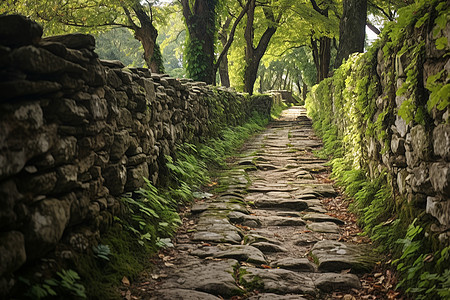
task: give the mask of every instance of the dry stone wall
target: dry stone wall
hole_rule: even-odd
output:
[[[257,110],[269,118],[272,99],[267,96],[251,97],[228,90],[209,86],[204,83],[154,74],[143,68],[126,68],[120,61],[101,61],[94,51],[95,41],[91,35],[73,34],[41,39],[42,28],[34,22],[19,16],[2,16],[0,20],[0,244],[0,290],[6,290],[9,284],[7,277],[26,262],[40,258],[62,241],[81,251],[106,228],[120,211],[119,199],[122,193],[135,191],[144,185],[143,177],[149,178],[155,184],[162,185],[166,179],[165,155],[174,155],[176,145],[185,142],[196,143],[215,135],[221,127],[241,124]]]
[[[374,178],[386,172],[396,203],[392,204],[411,219],[428,214],[427,234],[436,236],[441,246],[450,245],[450,110],[449,101],[450,67],[450,22],[448,22],[448,1],[432,1],[429,6],[425,4],[414,12],[416,16],[406,13],[398,19],[399,24],[393,24],[384,31],[379,41],[365,54],[351,57],[348,62],[336,71],[334,76],[314,88],[307,102],[310,114],[324,132],[335,127],[335,137],[343,146],[345,159],[352,160],[354,168],[361,168],[367,171],[369,177]]]

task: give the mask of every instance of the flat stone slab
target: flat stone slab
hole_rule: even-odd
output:
[[[281,246],[267,242],[257,242],[252,244],[253,247],[257,248],[264,253],[287,252],[289,251],[285,248]]]
[[[290,217],[273,216],[269,217],[262,217],[260,218],[263,224],[267,226],[303,226],[307,223],[302,219],[300,218]]]
[[[312,248],[311,253],[318,262],[318,269],[322,272],[339,272],[348,269],[353,273],[371,272],[377,261],[377,259],[371,246],[362,244],[355,244],[345,243],[329,240],[325,240],[316,243]]]
[[[299,295],[279,295],[271,293],[262,293],[251,297],[247,299],[250,300],[308,300]]]
[[[303,273],[297,273],[292,271],[281,269],[260,269],[249,267],[242,268],[245,273],[241,278],[241,282],[244,286],[249,285],[256,287],[257,291],[279,294],[308,294],[315,295],[316,293],[314,282],[310,277]]]
[[[294,199],[290,200],[268,199],[262,199],[255,201],[255,206],[258,208],[284,209],[293,209],[297,211],[302,211],[307,209],[308,207],[308,203],[304,200],[296,200]]]
[[[161,289],[176,289],[195,290],[214,295],[219,295],[223,297],[230,297],[242,293],[242,290],[236,285],[235,280],[232,275],[234,272],[234,266],[238,264],[238,261],[231,259],[217,261],[199,260],[196,263],[177,268],[177,272],[173,273],[160,285]]]
[[[191,209],[192,213],[196,214],[204,212],[208,210],[224,210],[235,211],[239,211],[243,213],[248,213],[248,211],[245,206],[242,205],[237,203],[215,202],[211,202],[207,203],[202,203],[194,204]]]
[[[316,232],[329,233],[339,233],[339,228],[335,223],[331,222],[314,222],[316,223],[311,223],[307,225],[307,228],[311,230]]]
[[[258,218],[254,216],[241,213],[242,212],[233,211],[228,214],[228,218],[231,222],[236,224],[240,224],[244,226],[252,227],[253,228],[262,226],[260,221],[259,218]]]
[[[325,214],[319,213],[309,213],[302,216],[302,217],[304,220],[316,222],[332,222],[338,225],[342,225],[346,223],[345,222],[339,219]]]
[[[326,273],[321,275],[316,279],[314,281],[316,287],[322,291],[325,292],[344,291],[352,289],[361,289],[361,284],[359,279],[356,275],[352,274],[344,274]]]
[[[201,258],[211,257],[216,258],[231,258],[240,261],[258,264],[267,264],[266,260],[262,252],[256,247],[248,245],[219,245],[217,246],[205,247],[192,251],[191,255],[197,256]]]
[[[252,245],[250,244],[261,242],[265,242],[278,245],[282,245],[280,244],[282,243],[277,240],[266,237],[256,234],[249,234],[244,237],[244,243]]]
[[[272,262],[271,265],[273,267],[281,268],[285,269],[298,272],[315,272],[316,268],[314,264],[310,262],[307,258],[296,258],[288,257]]]
[[[184,289],[161,289],[163,290],[158,290],[152,293],[150,300],[171,300],[175,299],[180,300],[218,300],[223,299],[207,293],[192,290]]]
[[[221,243],[225,243],[240,244],[240,243],[242,239],[240,235],[236,232],[230,232],[232,231],[216,233],[218,232],[201,231],[194,233],[192,239],[194,241],[210,242]]]

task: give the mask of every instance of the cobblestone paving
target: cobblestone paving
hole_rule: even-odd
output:
[[[326,161],[315,157],[312,152],[321,146],[321,142],[314,134],[304,107],[292,107],[284,112],[280,119],[272,122],[265,131],[248,141],[230,171],[225,171],[219,181],[227,184],[228,189],[224,192],[196,202],[185,217],[185,224],[173,241],[175,247],[160,255],[161,260],[154,270],[141,280],[140,288],[133,289],[138,298],[151,299],[270,299],[325,299],[334,292],[361,288],[359,276],[371,270],[376,261],[369,246],[339,242],[345,221],[328,215],[320,199],[335,197],[337,193],[332,185],[321,180],[321,174],[327,174]]]

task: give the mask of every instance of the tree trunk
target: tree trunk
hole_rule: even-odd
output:
[[[153,72],[159,73],[164,70],[162,63],[161,55],[158,48],[157,52],[158,54],[158,59],[154,59],[155,50],[158,33],[157,29],[153,25],[152,21],[152,17],[147,14],[142,6],[139,2],[136,2],[132,9],[134,12],[140,23],[139,27],[133,20],[130,12],[127,7],[124,6],[123,8],[130,24],[129,28],[134,31],[134,35],[136,39],[140,41],[144,49],[144,53],[143,56],[148,68]],[[151,6],[150,11],[151,13]]]
[[[214,60],[215,10],[216,0],[195,0],[192,10],[189,4],[189,0],[182,0],[183,12],[189,34],[186,52],[186,59],[188,76],[195,80],[202,81],[212,85],[215,81]]]
[[[227,52],[225,52],[222,56],[222,57],[219,63],[219,74],[220,78],[221,86],[228,87],[230,87],[230,81],[228,67],[228,59]],[[219,33],[219,39],[224,49],[225,49],[228,40],[227,36],[228,36],[227,30],[231,23],[231,17],[228,17]]]
[[[329,77],[329,73],[331,54],[331,39],[327,37],[323,37],[318,40],[311,40],[312,51],[313,53],[313,58],[317,73],[317,83],[319,83],[325,78]]]
[[[308,88],[305,82],[303,82],[302,95],[303,100],[306,100],[307,94],[307,88]]]
[[[357,52],[361,53],[364,49],[365,35],[365,30],[367,15],[367,0],[343,0],[343,15],[340,20],[339,39],[339,46],[335,63],[335,68],[337,68],[341,65],[343,60],[348,58],[353,53]]]
[[[250,0],[247,12],[247,22],[244,35],[246,41],[244,75],[244,91],[252,95],[253,93],[254,84],[256,80],[259,64],[267,48],[271,38],[276,31],[276,27],[269,25],[268,26],[261,37],[256,48],[254,46],[254,16],[256,5],[256,0]],[[264,10],[265,17],[270,21],[270,24],[277,24],[281,17],[281,12],[276,21],[271,7],[266,7]]]

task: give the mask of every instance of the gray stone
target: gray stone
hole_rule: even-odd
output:
[[[395,123],[395,127],[397,131],[400,135],[400,137],[404,138],[405,137],[407,132],[408,132],[409,127],[406,123],[401,117],[397,115],[396,118]]]
[[[15,205],[24,197],[18,191],[16,185],[13,180],[9,180],[0,182],[0,228],[2,229],[9,226],[13,224],[17,221],[17,215],[15,211]]]
[[[264,253],[286,252],[288,252],[289,251],[285,248],[276,244],[274,244],[267,242],[256,242],[251,244],[254,247],[260,250]]]
[[[255,206],[259,208],[285,209],[293,209],[299,211],[300,211],[304,210],[308,208],[308,203],[304,200],[294,200],[296,199],[289,200],[267,199],[260,199],[255,202]]]
[[[425,193],[423,194],[428,194],[432,193],[431,184],[427,164],[421,162],[420,166],[413,169],[410,176],[409,181],[413,191],[416,192]]]
[[[237,211],[233,211],[228,214],[228,219],[233,223],[240,224],[244,226],[252,227],[253,228],[262,226],[260,221],[257,217],[250,215]]]
[[[280,259],[271,263],[271,267],[281,268],[293,271],[300,272],[315,272],[315,265],[312,263],[306,258],[294,258],[289,257],[281,259]]]
[[[282,243],[275,239],[273,239],[256,234],[249,234],[245,236],[244,241],[246,244],[250,244],[250,245],[254,243],[265,242],[278,245],[282,245],[280,244]]]
[[[192,290],[184,289],[162,289],[153,292],[149,299],[152,300],[218,300],[223,299],[207,293]]]
[[[450,124],[439,124],[433,131],[433,147],[435,155],[439,156],[447,160],[450,160]]]
[[[24,264],[26,260],[26,254],[25,249],[24,238],[22,233],[17,231],[12,231],[8,232],[0,233],[0,276],[13,272],[20,268]]]
[[[81,49],[85,48],[90,50],[94,50],[95,46],[95,37],[89,34],[74,33],[72,34],[68,34],[56,36],[47,37],[43,40],[50,42],[58,42],[64,44],[67,48],[76,49]]]
[[[37,48],[33,46],[25,46],[15,50],[10,54],[15,65],[22,70],[34,74],[54,74],[63,73],[63,72],[80,74],[87,71],[86,69],[76,64],[65,60],[42,48]]]
[[[143,163],[135,167],[127,169],[127,180],[125,186],[126,191],[135,191],[141,188],[145,187],[145,182],[144,178],[148,178],[149,176],[149,172],[148,165],[147,163]]]
[[[127,130],[123,130],[119,132],[114,134],[114,139],[113,143],[111,147],[110,156],[112,160],[119,160],[125,153],[128,149],[130,145],[131,139],[130,141],[130,136]]]
[[[361,284],[357,276],[353,274],[340,274],[326,273],[314,280],[314,282],[317,288],[324,292],[328,292],[343,291],[354,289],[361,289]]]
[[[124,188],[127,178],[127,174],[125,166],[119,163],[119,164],[110,165],[106,167],[103,173],[103,176],[105,180],[105,185],[109,190],[112,196],[116,196],[120,195],[124,190]]]
[[[427,133],[423,125],[417,125],[411,129],[411,145],[414,152],[418,157],[420,159],[426,159],[428,155],[429,149],[429,139],[427,135]]]
[[[306,298],[302,297],[299,295],[281,295],[270,293],[260,293],[257,295],[249,297],[248,300],[306,300]]]
[[[197,256],[201,258],[211,257],[216,258],[228,258],[235,259],[239,261],[258,264],[265,264],[267,263],[262,252],[255,246],[243,245],[223,245],[219,244],[221,245],[210,247],[205,247],[192,251],[191,254]]]
[[[38,44],[41,39],[43,32],[42,26],[28,18],[20,15],[10,14],[12,15],[4,15],[0,16],[0,45],[2,45],[14,48],[34,44]]]
[[[319,222],[321,223],[316,222],[314,223],[307,224],[307,228],[311,230],[316,232],[331,233],[339,233],[339,227],[333,222]]]
[[[328,215],[320,213],[310,213],[303,215],[301,218],[307,221],[322,222],[332,222],[338,225],[342,225],[346,223],[345,222],[341,220],[334,217],[332,217]]]
[[[401,155],[405,154],[405,140],[404,138],[400,138],[399,136],[394,134],[392,137],[391,142],[391,148],[393,153],[399,155]]]
[[[350,269],[354,273],[367,272],[372,270],[377,260],[372,249],[369,245],[351,244],[328,240],[324,240],[316,243],[313,247],[311,251],[312,256],[318,261],[318,269],[322,272],[339,272],[346,269]]]
[[[269,217],[261,217],[261,219],[264,225],[269,226],[302,226],[306,224],[305,221],[300,218],[291,217],[271,216]]]
[[[61,84],[54,82],[39,80],[40,81],[16,80],[12,81],[0,82],[0,88],[2,91],[2,100],[18,97],[37,95],[37,96],[42,95],[49,94],[61,90],[62,87]]]
[[[238,244],[240,243],[242,239],[240,235],[235,231],[211,232],[213,231],[197,231],[199,232],[195,232],[192,238],[193,241],[211,242],[222,243],[227,243]]]
[[[48,251],[52,249],[61,238],[64,231],[69,221],[70,215],[70,204],[68,200],[46,199],[39,202],[33,209],[25,236],[26,251],[28,259],[35,259],[43,255]]]
[[[450,163],[442,162],[438,163],[433,163],[430,168],[429,173],[431,183],[434,189],[438,192],[448,196],[450,193]]]
[[[219,261],[197,261],[184,266],[162,283],[161,284],[161,289],[184,289],[201,291],[203,292],[228,298],[234,295],[242,293],[242,290],[237,286],[234,277],[233,279],[234,270],[234,266],[238,264],[237,260],[229,259]]]
[[[244,270],[244,274],[240,279],[241,284],[244,286],[251,286],[262,292],[281,294],[307,294],[316,295],[315,286],[312,279],[307,274],[301,273],[297,273],[292,271],[281,269],[260,269],[248,267],[240,268]]]
[[[435,197],[427,197],[426,210],[426,212],[430,214],[438,220],[440,224],[441,224],[448,227],[450,224],[450,201]]]

